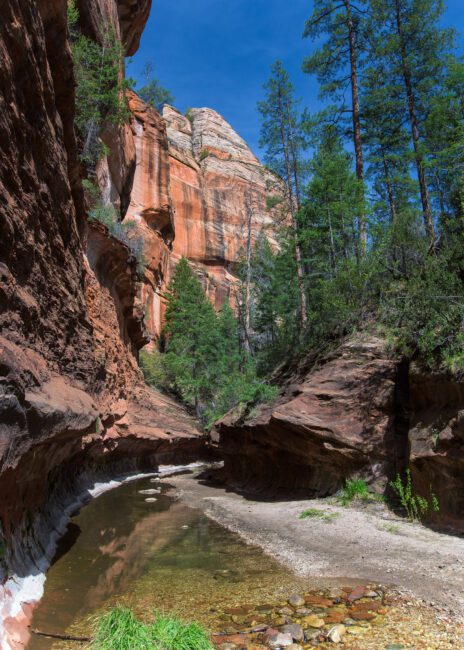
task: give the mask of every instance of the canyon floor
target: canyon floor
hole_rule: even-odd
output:
[[[435,610],[439,616],[451,617],[459,622],[464,615],[464,538],[436,532],[416,523],[410,523],[396,516],[382,503],[356,504],[345,507],[336,504],[334,499],[290,500],[259,500],[205,483],[198,476],[184,475],[168,479],[174,486],[178,498],[189,505],[202,508],[207,515],[221,524],[238,533],[247,541],[258,546],[300,575],[313,578],[316,585],[328,585],[341,578],[369,581],[394,587],[402,594],[415,597]],[[300,519],[299,515],[308,508],[320,509],[323,516]]]

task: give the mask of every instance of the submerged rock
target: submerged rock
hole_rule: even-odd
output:
[[[273,635],[269,637],[268,643],[271,648],[286,647],[293,645],[293,639],[291,633],[283,633],[279,632],[279,633]]]
[[[295,623],[290,623],[292,624],[287,624],[281,627],[281,632],[285,634],[285,633],[289,633],[295,641],[300,641],[304,639],[303,629],[300,625]]]
[[[345,635],[346,629],[344,625],[340,624],[336,625],[330,629],[327,635],[327,639],[332,642],[335,643],[339,643],[342,641],[342,637]]]
[[[292,607],[297,608],[302,606],[305,604],[305,600],[302,596],[297,594],[294,594],[289,597],[288,602]]]

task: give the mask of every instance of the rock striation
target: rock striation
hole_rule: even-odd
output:
[[[384,343],[376,337],[347,341],[334,353],[313,367],[300,369],[287,379],[285,388],[275,403],[260,407],[255,415],[238,421],[232,412],[217,425],[218,444],[225,458],[224,473],[227,481],[242,489],[294,493],[302,493],[308,496],[321,496],[332,494],[341,487],[346,478],[357,475],[384,485],[394,465],[396,452],[394,436],[396,363],[387,356]]]
[[[237,262],[245,252],[248,238],[248,220],[250,219],[252,243],[262,233],[276,246],[276,228],[281,211],[277,208],[269,209],[265,198],[282,193],[280,181],[260,163],[243,140],[220,114],[209,108],[189,109],[187,118],[168,105],[163,108],[163,116],[167,126],[171,175],[171,191],[175,217],[176,236],[173,246],[173,264],[183,255],[193,262],[212,301],[219,306],[228,298],[233,304],[235,297]]]
[[[409,435],[411,472],[414,485],[418,492],[428,498],[431,488],[438,498],[440,509],[433,517],[436,522],[457,529],[464,530],[463,516],[464,504],[464,383],[443,375],[422,372],[413,364],[410,371],[410,426]]]
[[[81,174],[74,131],[74,76],[67,29],[67,2],[45,0],[16,0],[1,3],[0,46],[0,310],[0,622],[12,611],[26,619],[30,606],[22,602],[16,587],[24,577],[41,573],[54,550],[48,539],[77,495],[88,483],[121,472],[154,467],[161,462],[181,462],[204,454],[204,441],[192,418],[174,402],[145,387],[137,362],[137,352],[150,338],[145,322],[140,282],[132,252],[101,224],[87,222]],[[100,30],[111,26],[130,52],[134,52],[150,7],[150,0],[78,0],[81,30],[98,39]],[[136,167],[137,153],[131,126],[107,128],[101,137],[112,142],[111,153],[98,172],[104,187],[122,215],[128,211]],[[0,647],[13,648],[18,639],[6,637],[0,624]],[[161,231],[161,251],[169,251],[167,228]],[[2,585],[6,573],[16,576],[16,582]],[[13,611],[8,605],[15,596]]]
[[[218,309],[227,299],[234,305],[237,282],[237,264],[247,245],[249,222],[251,243],[262,233],[268,237],[272,245],[277,248],[276,227],[282,219],[282,207],[267,208],[267,197],[282,194],[282,188],[279,180],[261,165],[244,141],[220,115],[211,109],[191,109],[186,117],[170,106],[164,106],[162,116],[133,93],[129,93],[129,103],[132,116],[129,132],[122,138],[115,132],[105,132],[104,138],[111,151],[109,157],[101,161],[99,169],[99,183],[106,201],[111,201],[125,219],[135,224],[137,233],[143,237],[146,273],[139,287],[139,301],[144,305],[146,325],[152,340],[156,341],[161,331],[164,311],[162,296],[176,263],[183,256],[189,259],[210,298]],[[118,152],[117,142],[122,143],[122,151]]]

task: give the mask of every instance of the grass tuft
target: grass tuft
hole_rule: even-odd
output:
[[[95,640],[93,646],[94,650],[150,650],[155,648],[150,634],[149,627],[140,622],[135,616],[131,610],[123,607],[118,607],[99,617],[98,625]]]
[[[309,508],[300,513],[299,518],[300,519],[312,518],[316,518],[320,519],[326,523],[329,523],[333,521],[339,516],[338,513],[327,513],[326,511],[313,508]]]
[[[347,506],[351,502],[356,499],[363,501],[376,501],[383,502],[384,498],[380,495],[370,492],[368,487],[365,481],[361,479],[347,479],[345,484],[338,497],[338,503],[343,506]]]
[[[212,650],[212,645],[206,631],[196,623],[184,623],[173,616],[156,613],[155,621],[151,624],[145,624],[138,620],[130,609],[118,607],[100,617],[93,646],[94,650]]]

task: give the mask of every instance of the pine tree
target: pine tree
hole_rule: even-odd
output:
[[[280,61],[277,61],[271,68],[271,76],[264,86],[266,96],[265,100],[258,103],[258,109],[262,117],[260,144],[265,150],[265,162],[272,170],[284,179],[293,232],[293,246],[297,272],[297,278],[300,302],[300,328],[303,333],[307,318],[307,301],[304,283],[304,273],[301,248],[298,236],[297,213],[301,205],[301,183],[303,171],[302,157],[303,139],[298,108],[298,103],[295,97],[294,88]]]
[[[200,283],[192,271],[186,259],[182,258],[177,265],[166,294],[166,307],[164,331],[167,341],[164,364],[174,390],[184,401],[194,407],[198,418],[202,419],[208,404],[212,401],[218,376],[221,338],[216,315],[213,306],[206,296]]]
[[[418,189],[410,176],[411,155],[409,134],[404,125],[404,114],[401,98],[401,86],[388,79],[388,68],[383,60],[374,58],[370,66],[365,69],[362,87],[362,100],[364,109],[363,120],[365,132],[365,142],[369,166],[367,174],[376,198],[373,207],[374,212],[383,221],[389,221],[390,225],[395,226],[404,212],[409,210],[414,201],[414,196]]]
[[[453,35],[451,31],[441,28],[439,24],[444,8],[443,0],[370,0],[371,19],[369,29],[374,46],[374,55],[376,59],[382,59],[385,63],[390,81],[402,84],[402,101],[404,112],[408,119],[420,192],[424,225],[431,248],[436,245],[436,236],[434,219],[427,175],[427,154],[424,132],[424,122],[429,111],[431,98],[439,92],[448,53],[452,47]]]
[[[120,75],[124,62],[124,49],[112,27],[101,28],[102,44],[98,43],[82,34],[79,28],[79,14],[74,0],[69,0],[67,17],[74,75],[76,83],[75,102],[75,124],[81,158],[86,164],[89,171],[93,171],[102,152],[99,136],[104,121],[119,125],[128,121],[129,113],[125,92],[129,83]]]
[[[447,65],[447,71],[439,92],[431,98],[429,111],[424,124],[424,132],[428,154],[429,174],[437,211],[439,212],[442,233],[446,236],[454,228],[464,215],[463,211],[464,173],[464,60],[453,57],[449,57]]]
[[[364,45],[363,40],[364,0],[355,3],[350,0],[315,0],[313,13],[306,23],[303,35],[317,41],[325,33],[328,38],[321,47],[305,59],[302,66],[304,72],[315,74],[322,85],[321,94],[322,98],[330,98],[336,102],[336,108],[339,115],[349,112],[352,117],[352,134],[356,163],[356,175],[362,191],[364,193],[364,161],[362,139],[359,78],[359,64]],[[367,246],[367,228],[364,207],[359,216],[359,238],[360,251],[363,256]],[[351,90],[351,102],[348,108],[345,99],[345,89],[349,86]]]
[[[175,99],[171,92],[160,84],[159,80],[154,75],[153,66],[149,61],[145,66],[143,72],[143,77],[146,83],[137,91],[142,100],[158,110],[161,110],[164,104],[174,104]]]
[[[155,382],[157,386],[175,393],[182,401],[194,409],[199,420],[206,428],[233,407],[249,401],[259,401],[272,397],[275,393],[265,382],[257,378],[255,366],[251,358],[239,345],[238,324],[230,305],[226,302],[217,314],[186,259],[182,258],[177,265],[165,296],[166,308],[164,335],[167,341],[164,355],[142,355],[141,360],[147,380]]]
[[[311,166],[312,175],[307,190],[307,198],[300,214],[300,229],[305,255],[315,277],[330,277],[334,275],[340,263],[356,256],[356,227],[362,199],[356,177],[351,168],[350,155],[344,150],[339,138],[329,126],[325,131],[321,142],[313,158]]]

